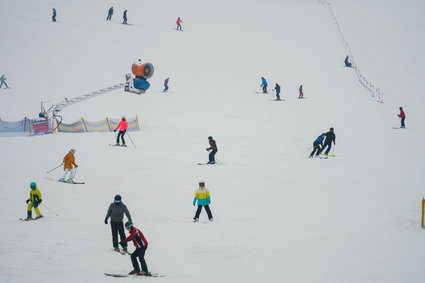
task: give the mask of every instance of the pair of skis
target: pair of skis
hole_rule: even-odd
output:
[[[134,275],[128,274],[110,273],[104,273],[105,276],[120,277],[165,277],[165,275],[163,275],[156,273],[150,273],[146,275],[138,275],[132,274]]]

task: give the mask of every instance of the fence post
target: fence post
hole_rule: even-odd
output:
[[[84,118],[81,117],[81,120],[84,126],[86,132],[88,132],[87,127],[84,121]]]
[[[425,227],[424,226],[424,221],[425,205],[425,200],[423,197],[422,202],[422,215],[421,222],[421,226],[424,230]]]

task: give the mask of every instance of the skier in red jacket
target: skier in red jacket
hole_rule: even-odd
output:
[[[176,30],[178,30],[182,31],[181,23],[183,22],[180,18],[179,16],[177,20],[176,19],[176,23],[177,25]]]
[[[405,112],[404,112],[402,107],[399,107],[400,113],[399,115],[398,113],[398,117],[401,118],[401,128],[405,128],[405,121],[406,117]]]
[[[132,221],[127,221],[124,227],[129,231],[130,235],[120,244],[125,245],[124,241],[127,242],[132,241],[136,249],[131,255],[132,264],[134,269],[128,274],[142,275],[145,276],[150,276],[144,256],[147,249],[148,243],[145,237],[142,232],[138,229],[134,227]],[[141,272],[137,261],[138,256],[140,262],[142,271]]]
[[[119,128],[119,132],[117,136],[116,146],[120,146],[119,141],[119,140],[121,136],[122,146],[126,146],[125,143],[124,136],[128,128],[128,124],[125,117],[122,117],[122,119],[118,125],[114,130],[115,133]]]

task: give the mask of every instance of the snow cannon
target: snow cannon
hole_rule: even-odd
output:
[[[132,73],[134,76],[134,78],[129,74],[126,75],[126,80],[125,91],[134,93],[139,94],[145,93],[146,90],[150,88],[150,83],[146,80],[152,77],[154,72],[154,66],[150,63],[138,64],[140,63],[133,63],[132,68]]]

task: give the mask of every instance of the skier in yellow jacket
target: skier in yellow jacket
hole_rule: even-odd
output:
[[[211,202],[210,194],[209,190],[205,187],[205,183],[204,181],[200,181],[199,183],[199,187],[196,191],[193,202],[194,207],[196,205],[196,201],[198,203],[198,207],[194,218],[194,222],[198,222],[202,207],[204,207],[207,213],[208,217],[210,221],[213,221],[213,218],[209,205]]]
[[[27,210],[27,216],[26,220],[33,220],[32,215],[32,208],[34,208],[36,215],[37,215],[35,219],[37,219],[43,217],[38,207],[39,205],[42,201],[42,196],[35,182],[31,182],[30,185],[31,190],[30,192],[29,199],[25,200],[28,205]]]
[[[76,151],[73,147],[66,155],[63,159],[64,170],[64,174],[61,179],[57,180],[60,182],[74,183],[73,179],[75,174],[75,171],[78,166],[75,162],[75,153]],[[66,178],[68,174],[69,172],[69,177],[67,180]]]

